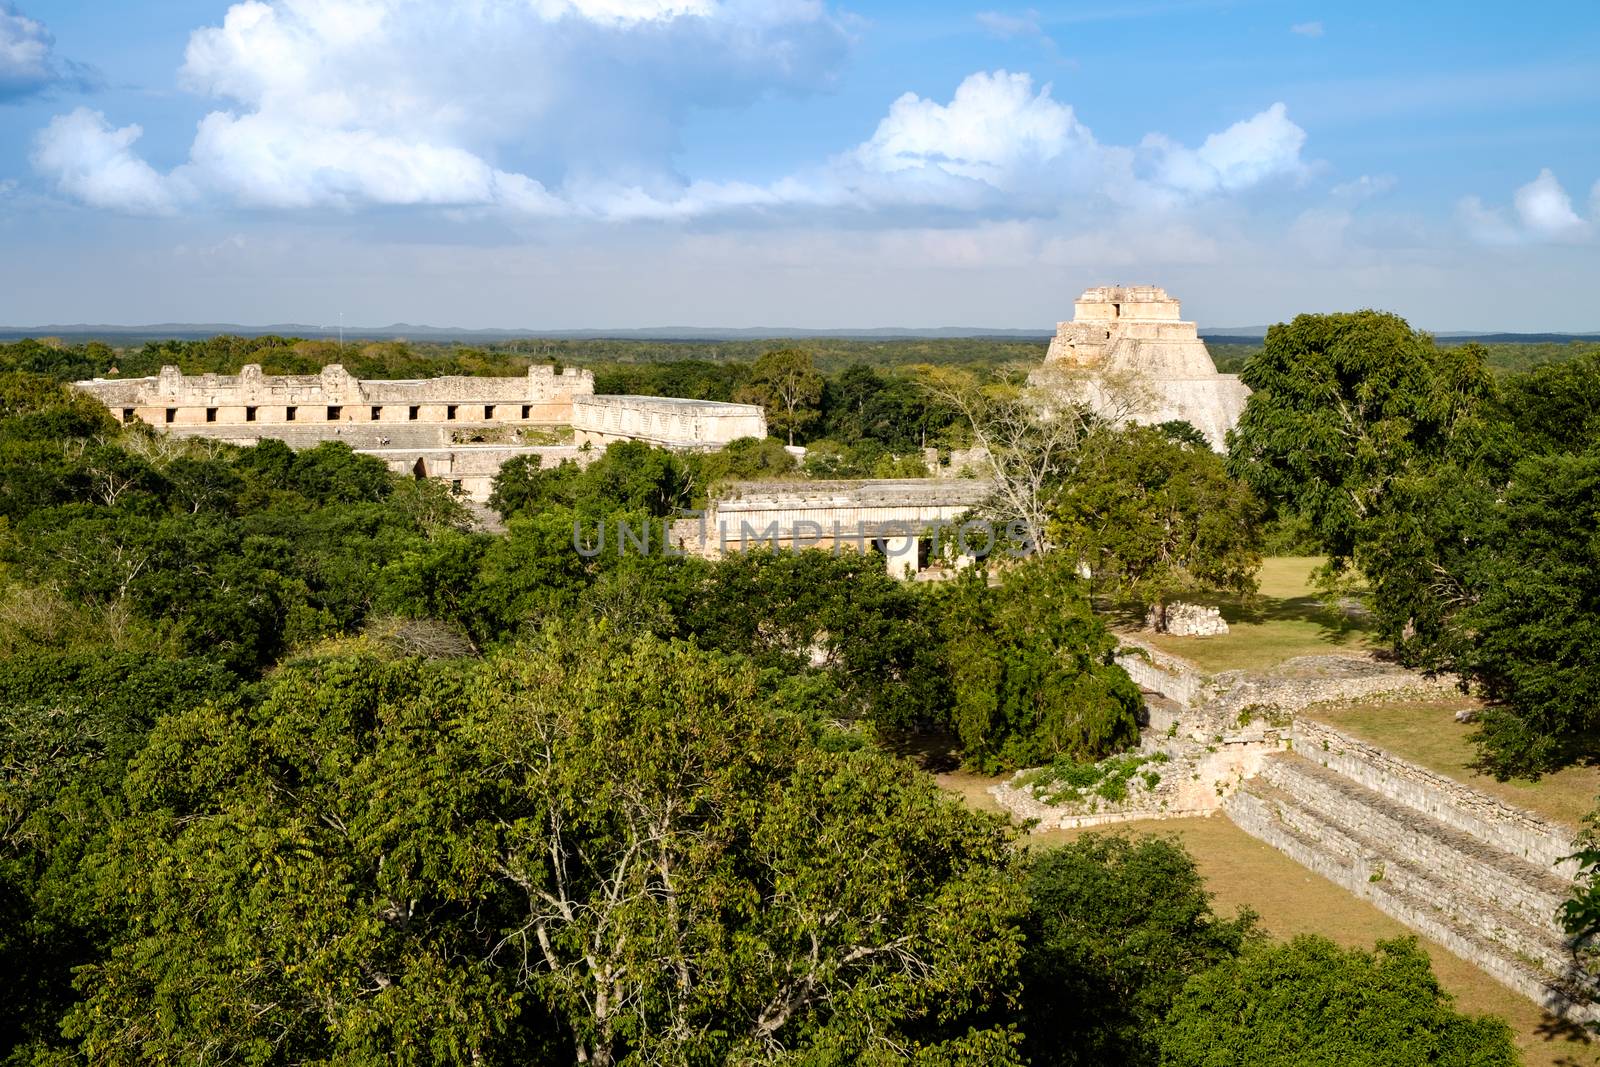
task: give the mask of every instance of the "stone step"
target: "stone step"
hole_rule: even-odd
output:
[[[1398,757],[1377,746],[1305,716],[1296,717],[1292,734],[1294,751],[1369,790],[1469,836],[1499,852],[1519,857],[1535,866],[1555,871],[1569,880],[1575,873],[1573,830],[1507,804],[1458,781]]]
[[[1317,803],[1257,779],[1249,791],[1272,807],[1274,816],[1347,866],[1349,880],[1405,895],[1450,921],[1469,927],[1481,938],[1501,945],[1506,953],[1537,966],[1553,980],[1562,980],[1572,969],[1572,956],[1563,935],[1550,924],[1536,924],[1491,902],[1462,895],[1452,888],[1458,874],[1409,862],[1358,826],[1345,825],[1327,815]]]
[[[1437,872],[1460,893],[1470,895],[1490,906],[1514,912],[1527,921],[1559,937],[1556,915],[1572,885],[1553,871],[1497,849],[1472,836],[1361,785],[1327,767],[1296,755],[1278,754],[1264,760],[1260,779],[1289,793],[1310,808],[1368,840],[1382,841],[1384,850],[1420,869]]]
[[[1388,864],[1403,865],[1399,859],[1377,856],[1384,867],[1383,877],[1373,880],[1373,857],[1362,853],[1362,844],[1344,830],[1316,817],[1312,809],[1287,792],[1256,779],[1225,799],[1222,809],[1242,829],[1443,946],[1551,1012],[1578,1022],[1600,1021],[1600,1006],[1593,1004],[1582,974],[1568,964],[1553,973],[1491,933],[1525,926],[1514,916],[1502,914],[1488,921],[1473,922],[1441,909],[1427,894],[1437,898],[1441,887],[1407,865],[1407,876],[1392,880],[1388,875]]]

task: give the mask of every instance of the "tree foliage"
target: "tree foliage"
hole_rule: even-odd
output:
[[[1113,754],[1136,741],[1142,696],[1125,672],[1111,661],[1118,643],[1092,611],[1084,587],[1065,558],[1055,554],[1037,557],[1011,567],[998,587],[991,586],[981,572],[971,570],[936,593],[934,605],[943,639],[944,675],[950,679],[950,724],[968,764],[987,772],[1045,763],[1060,756],[1090,761]]]
[[[128,937],[79,979],[87,999],[68,1024],[91,1058],[105,1063],[240,1056],[264,1063],[383,1058],[407,1062],[514,1062],[576,1056],[586,1062],[695,1062],[799,1056],[857,1062],[906,1052],[976,1063],[1009,1059],[1010,1036],[975,1020],[1010,989],[1021,942],[1014,922],[1021,905],[1001,821],[966,811],[908,768],[870,750],[834,755],[815,745],[805,724],[765,713],[755,674],[732,661],[648,638],[623,645],[593,633],[550,635],[469,670],[347,659],[308,662],[281,674],[258,709],[215,704],[163,721],[129,777],[130,810],[99,879],[104,901],[128,926]]]
[[[1434,977],[1427,957],[1413,938],[1378,942],[1375,951],[1343,950],[1325,938],[1301,936],[1286,944],[1261,946],[1193,978],[1177,997],[1159,1034],[1163,1063],[1179,1067],[1243,1063],[1288,1067],[1510,1067],[1520,1062],[1507,1025],[1499,1019],[1459,1014]]]
[[[1171,1003],[1188,980],[1215,964],[1232,959],[1257,938],[1250,912],[1225,920],[1214,915],[1202,880],[1188,854],[1173,839],[1092,834],[1037,855],[1028,870],[1027,948],[1022,964],[1024,990],[1021,1017],[1025,1052],[1036,1067],[1113,1064],[1133,1066],[1160,1063],[1157,1035]]]
[[[1166,603],[1174,599],[1207,591],[1252,592],[1261,560],[1260,507],[1249,487],[1229,476],[1224,460],[1204,444],[1178,440],[1161,428],[1131,427],[1098,437],[1085,453],[1060,495],[1050,536],[1063,554],[1087,564],[1100,592],[1154,606],[1158,628],[1164,628]]]
[[[762,405],[766,410],[769,427],[786,437],[788,445],[794,445],[797,434],[802,434],[819,417],[823,388],[823,379],[809,353],[796,349],[782,349],[764,354],[755,361],[748,383],[739,391],[738,400]]]

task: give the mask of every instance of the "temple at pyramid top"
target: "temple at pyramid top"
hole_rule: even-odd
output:
[[[1224,449],[1226,433],[1235,426],[1250,391],[1234,375],[1220,375],[1193,322],[1182,320],[1180,303],[1162,288],[1150,285],[1092,287],[1075,300],[1073,320],[1060,323],[1046,355],[1046,367],[1058,367],[1092,379],[1137,385],[1139,393],[1148,398],[1131,420],[1149,424],[1177,420],[1192,422],[1218,450]]]

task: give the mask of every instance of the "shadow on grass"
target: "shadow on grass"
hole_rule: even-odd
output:
[[[1594,1031],[1579,1023],[1552,1015],[1546,1015],[1535,1029],[1535,1034],[1542,1040],[1548,1043],[1555,1042],[1585,1046],[1591,1045],[1595,1036]],[[1587,1056],[1582,1060],[1563,1056],[1553,1062],[1560,1067],[1581,1067],[1594,1064],[1594,1060]]]
[[[958,742],[954,734],[944,731],[926,731],[892,734],[886,734],[881,741],[882,747],[894,754],[910,760],[923,770],[932,774],[952,773],[961,769],[962,765]]]
[[[1193,597],[1194,601],[1219,608],[1224,620],[1230,626],[1261,626],[1276,622],[1309,623],[1316,625],[1318,639],[1333,644],[1344,644],[1374,632],[1374,628],[1364,608],[1351,601],[1334,608],[1318,596],[1279,598],[1258,595],[1212,594]],[[1095,598],[1095,609],[1106,616],[1116,628],[1137,630],[1145,628],[1145,609],[1138,603]]]

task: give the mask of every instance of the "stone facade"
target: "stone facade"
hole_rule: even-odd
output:
[[[767,431],[764,410],[755,405],[660,397],[602,395],[574,397],[571,421],[578,444],[602,445],[619,440],[637,440],[674,448],[716,449],[743,437],[765,438]]]
[[[970,545],[959,537],[955,523],[984,502],[992,491],[991,483],[970,479],[880,479],[778,482],[747,482],[728,485],[711,501],[705,516],[674,522],[671,536],[678,549],[710,559],[763,544],[779,548],[813,548],[882,552],[890,573],[910,579],[945,556],[943,545],[981,549],[992,547],[982,533],[969,531]]]
[[[331,435],[333,428],[376,424],[381,427],[534,425],[570,426],[574,398],[593,394],[593,374],[576,368],[531,367],[526,376],[513,378],[450,376],[417,380],[363,380],[352,377],[342,365],[331,364],[315,375],[264,375],[259,365],[250,364],[237,375],[184,375],[175,367],[164,367],[156,378],[100,379],[76,383],[78,389],[100,400],[124,424],[140,421],[174,431],[199,430],[271,437],[280,428],[300,434],[308,430]]]
[[[1550,860],[1573,849],[1570,832],[1326,726],[1299,720],[1294,731],[1295,751],[1267,757],[1258,775],[1224,801],[1224,811],[1241,828],[1445,947],[1549,1010],[1581,1023],[1600,1020],[1595,977],[1586,973],[1559,926],[1557,912],[1572,886],[1571,871]]]
[[[487,502],[495,474],[508,458],[536,455],[546,467],[567,458],[585,462],[612,440],[639,440],[675,449],[716,449],[739,437],[767,435],[761,407],[668,398],[594,395],[591,371],[535,366],[523,377],[448,376],[415,380],[360,380],[335,363],[312,375],[266,375],[253,363],[236,375],[187,375],[168,365],[156,377],[83,381],[74,387],[102,402],[121,423],[143,422],[175,434],[208,437],[245,446],[273,438],[300,449],[335,439],[384,460],[393,470],[444,480],[473,501]],[[573,445],[551,444],[565,435],[577,437]]]
[[[1220,375],[1193,323],[1181,320],[1179,302],[1156,286],[1092,287],[1076,300],[1073,321],[1060,323],[1047,352],[1044,374],[1036,374],[1036,381],[1047,379],[1051,370],[1076,383],[1094,407],[1144,425],[1183,419],[1195,426],[1219,452],[1225,448],[1226,433],[1236,425],[1250,391],[1234,375]]]

